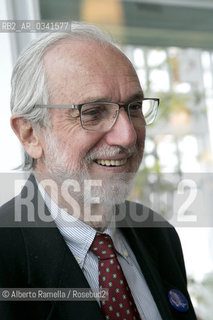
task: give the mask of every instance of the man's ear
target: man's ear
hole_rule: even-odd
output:
[[[34,159],[38,159],[42,157],[43,151],[42,145],[38,133],[32,126],[31,122],[18,115],[12,115],[10,121],[11,126],[13,130],[19,139],[27,153]]]

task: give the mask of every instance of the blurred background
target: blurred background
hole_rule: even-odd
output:
[[[40,20],[63,21],[80,20],[95,24],[110,33],[118,45],[135,66],[146,97],[159,97],[161,101],[158,116],[155,123],[147,128],[147,135],[145,153],[130,199],[144,203],[163,215],[176,227],[182,242],[189,284],[189,288],[199,320],[212,320],[213,308],[213,218],[212,214],[213,168],[213,7],[213,0],[57,0],[0,0],[0,20]],[[1,49],[0,54],[0,100],[1,104],[0,115],[1,152],[0,163],[0,172],[10,172],[22,163],[23,150],[11,130],[9,124],[10,110],[9,105],[11,73],[15,60],[25,45],[39,34],[32,32],[0,32]]]

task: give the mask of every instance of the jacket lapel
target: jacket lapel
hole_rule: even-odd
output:
[[[125,221],[122,221],[122,226],[121,230],[123,233],[134,253],[148,285],[163,320],[180,319],[196,319],[190,299],[186,287],[185,269],[179,240],[171,226],[164,219],[157,216],[150,210],[143,228],[143,223],[138,227],[132,227],[135,222],[131,220],[130,207],[128,202],[125,203],[126,208]],[[185,295],[189,305],[189,310],[186,312],[181,312],[174,309],[170,304],[168,298],[168,292],[172,289],[177,289]],[[137,212],[137,218],[143,213],[143,207],[135,205]]]
[[[135,255],[139,265],[146,280],[153,297],[161,315],[162,319],[167,320],[172,320],[172,315],[169,308],[168,304],[168,300],[166,298],[161,278],[158,271],[158,255],[154,248],[151,254],[146,249],[141,238],[138,233],[139,230],[131,228],[122,228],[122,232],[129,243]]]
[[[22,230],[26,246],[28,269],[28,274],[27,278],[28,286],[36,288],[90,288],[90,287],[85,277],[76,260],[69,249],[51,217],[50,213],[44,204],[41,196],[37,189],[37,185],[32,175],[25,188],[30,182],[35,186],[32,202],[34,207],[35,221],[31,222],[29,227],[24,227]],[[97,319],[104,319],[97,301],[62,301],[60,302],[51,302],[52,306],[49,315],[47,319],[51,319],[50,314],[57,314],[58,319]],[[28,217],[26,210],[28,208],[23,207],[22,217]],[[21,196],[25,199],[27,187],[22,192]],[[24,226],[27,225],[27,221],[25,221]],[[41,214],[41,210],[45,211]]]

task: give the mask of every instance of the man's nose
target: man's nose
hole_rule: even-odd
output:
[[[114,145],[121,146],[127,148],[134,146],[136,144],[137,136],[135,129],[132,124],[126,112],[123,108],[121,108],[117,119],[114,125],[110,131],[106,133],[106,140],[109,145]]]

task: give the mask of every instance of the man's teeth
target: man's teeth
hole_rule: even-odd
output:
[[[100,165],[107,166],[119,166],[124,165],[127,161],[127,159],[122,159],[120,160],[99,160],[95,161]]]

